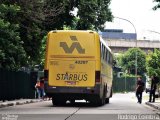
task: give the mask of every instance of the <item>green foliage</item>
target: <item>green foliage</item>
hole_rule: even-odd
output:
[[[21,8],[21,10],[18,15],[17,18],[19,22],[20,30],[20,36],[24,43],[23,46],[26,52],[27,56],[27,57],[26,61],[29,66],[34,66],[35,64],[39,64],[41,61],[41,57],[40,52],[42,45],[42,39],[44,35],[44,32],[42,24],[44,19],[43,10],[43,2],[40,0],[35,0],[29,1],[31,0],[27,0],[23,1],[17,1],[16,4],[18,4]]]
[[[76,6],[78,9],[78,15],[77,13],[79,20],[77,24],[77,27],[75,28],[84,30],[89,29],[96,30],[100,30],[104,29],[104,24],[106,21],[110,21],[112,20],[112,16],[111,12],[109,8],[110,0],[92,0],[88,1],[84,0],[79,0],[78,3],[78,5]]]
[[[40,64],[43,66],[44,66],[45,58],[45,54],[46,46],[47,36],[44,36],[42,40],[42,46],[40,50],[41,62]]]
[[[160,50],[154,49],[156,50],[152,53],[148,54],[147,59],[147,72],[149,76],[156,75],[160,77]]]
[[[114,67],[122,68],[121,63],[121,59],[123,55],[119,53],[120,54],[114,55]]]
[[[95,30],[102,30],[104,27],[104,23],[107,21],[112,21],[112,14],[109,8],[110,2],[110,0],[88,0],[90,1],[82,0],[73,0],[75,1],[69,0],[53,0],[55,1],[50,0],[46,0],[47,2],[46,8],[56,7],[55,8],[60,11],[55,13],[57,13],[57,15],[55,16],[47,16],[44,24],[45,24],[47,30],[56,29],[60,29],[67,28],[71,29],[88,30],[88,29]],[[73,10],[76,8],[78,9],[77,16],[73,15],[71,11],[75,11]]]
[[[20,38],[18,30],[19,30],[19,25],[17,24],[16,23],[14,19],[17,14],[18,10],[19,12],[19,7],[15,5],[7,5],[1,4],[0,7],[0,42],[0,68],[6,69],[9,70],[16,70],[20,68],[21,66],[25,65],[26,54],[22,46],[22,42]],[[8,18],[9,16],[9,20]]]
[[[160,8],[160,0],[154,0],[152,1],[157,2],[157,6],[156,4],[153,8],[153,10],[156,10]]]
[[[65,7],[67,6],[66,3],[67,0],[44,0],[43,7],[44,5],[43,9],[44,13],[43,11],[44,20],[43,21],[44,29],[48,31],[55,29],[63,29],[64,22],[65,20],[64,18],[68,17],[65,14],[67,8]],[[70,18],[67,19],[70,20]]]
[[[28,66],[33,66],[37,64],[44,63],[44,51],[45,47],[44,43],[45,39],[44,37],[50,30],[61,29],[79,29],[88,30],[86,29],[98,30],[103,29],[103,24],[107,21],[111,21],[112,17],[111,12],[109,8],[110,0],[92,0],[88,1],[84,0],[0,0],[0,24],[1,29],[0,34],[2,37],[0,38],[2,45],[0,49],[0,57],[1,67],[4,67],[5,60],[13,61],[13,65],[14,64],[18,66],[14,67],[8,64],[7,69],[22,67],[23,65]],[[22,58],[21,60],[15,56],[6,57],[10,52],[14,52]],[[4,48],[4,44],[8,48],[14,49],[8,53]],[[72,13],[76,7],[78,10],[77,17]],[[20,53],[15,52],[18,48]],[[25,58],[25,64],[23,59]],[[16,59],[15,61],[12,59]]]
[[[44,6],[42,1],[40,0],[35,0],[29,1],[31,0],[19,1],[18,0],[12,1],[8,0],[4,0],[3,2],[9,5],[13,5],[11,4],[18,6],[18,10],[19,9],[14,17],[12,17],[10,16],[14,14],[7,14],[6,19],[10,20],[14,19],[15,22],[16,20],[19,27],[19,29],[18,30],[20,39],[23,41],[23,47],[26,53],[26,62],[27,66],[34,66],[35,64],[39,64],[41,61],[41,57],[40,52],[42,45],[42,39],[45,33],[45,30],[43,30],[43,26],[42,24],[44,20],[43,8]],[[12,11],[11,9],[10,11]]]
[[[137,56],[137,74],[139,75],[143,75],[146,71],[146,56],[145,54],[141,49],[137,48],[131,48],[126,52],[124,53],[121,59],[121,65],[124,71],[126,71],[130,74],[131,74],[135,75],[135,71],[136,65],[135,67],[136,63],[136,54]]]

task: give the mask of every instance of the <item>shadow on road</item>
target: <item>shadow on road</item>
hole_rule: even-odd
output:
[[[66,102],[66,104],[60,105],[52,105],[52,104],[48,107],[102,107],[98,105],[97,105],[87,102],[76,102],[74,103]],[[106,103],[105,105],[107,105]]]

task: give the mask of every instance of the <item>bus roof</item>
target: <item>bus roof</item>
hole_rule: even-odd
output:
[[[50,35],[50,33],[63,32],[85,32],[91,33],[95,33],[99,34],[97,32],[90,30],[53,30],[49,32]]]

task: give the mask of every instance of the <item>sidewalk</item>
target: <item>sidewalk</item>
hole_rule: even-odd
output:
[[[144,91],[143,96],[143,100],[145,103],[145,104],[158,110],[160,110],[160,97],[155,99],[155,100],[154,104],[153,102],[148,102],[149,100],[149,93],[145,93]]]
[[[45,100],[41,99],[17,99],[19,100],[6,101],[4,102],[0,101],[0,108],[11,106],[20,105],[32,103],[41,102]]]
[[[143,103],[158,110],[160,110],[160,97],[155,99],[155,100],[154,104],[153,102],[148,102],[149,100],[149,94],[144,92],[143,91],[142,103]],[[136,101],[137,99],[135,95],[135,93],[128,93],[131,94],[131,98]]]
[[[152,102],[145,102],[145,104],[150,106],[151,107],[156,108],[154,109],[160,110],[160,98],[156,98],[154,103]]]

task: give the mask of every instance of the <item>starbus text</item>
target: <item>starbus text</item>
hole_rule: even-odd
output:
[[[88,77],[88,75],[86,74],[69,74],[65,73],[67,74],[57,74],[56,76],[56,80],[68,80],[81,81],[87,81]]]

